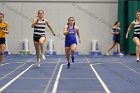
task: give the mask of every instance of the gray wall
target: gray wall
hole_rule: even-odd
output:
[[[98,40],[99,48],[101,52],[105,52],[110,45],[112,44],[112,40],[111,27],[117,19],[117,7],[118,5],[117,0],[95,0],[87,1],[83,0],[83,2],[70,2],[72,1],[67,2],[63,2],[63,1],[59,2],[59,0],[53,1],[45,1],[41,2],[32,2],[34,1],[26,2],[0,2],[0,11],[4,12],[5,16],[5,20],[9,23],[9,30],[10,32],[7,38],[8,46],[10,52],[15,54],[19,52],[22,48],[22,40],[26,38],[29,39],[29,48],[31,52],[34,52],[34,48],[32,39],[33,29],[32,30],[31,25],[32,19],[36,17],[38,9],[43,9],[45,12],[45,18],[48,19],[48,20],[56,34],[57,34],[55,38],[48,29],[47,27],[47,33],[46,31],[47,37],[47,39],[51,39],[50,38],[54,39],[55,50],[56,50],[58,54],[64,54],[64,42],[63,29],[64,25],[66,25],[68,17],[72,16],[75,17],[76,23],[76,24],[80,29],[81,39],[82,43],[78,45],[78,50],[80,54],[88,54],[91,48],[91,40],[95,39]],[[45,50],[46,48],[46,42],[45,44]]]

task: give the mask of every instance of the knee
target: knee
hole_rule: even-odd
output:
[[[139,49],[140,48],[140,44],[138,44]]]
[[[73,47],[72,46],[71,51],[75,52],[76,50],[77,49]]]
[[[136,44],[136,47],[140,47],[140,44]]]
[[[69,54],[70,50],[65,50],[65,53],[68,54]]]
[[[39,44],[42,45],[45,43],[42,41],[40,41]]]

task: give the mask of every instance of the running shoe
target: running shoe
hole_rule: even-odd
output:
[[[46,60],[46,58],[44,54],[41,55],[43,60]]]
[[[125,54],[120,53],[117,55],[122,56]]]
[[[40,65],[40,58],[37,62],[37,66],[39,69]]]
[[[109,53],[107,52],[104,54],[107,56],[109,56]]]
[[[139,61],[140,60],[136,60],[137,64]]]
[[[67,68],[70,68],[70,63],[68,63],[67,66]]]
[[[73,64],[75,61],[75,60],[74,56],[71,56],[71,60]]]

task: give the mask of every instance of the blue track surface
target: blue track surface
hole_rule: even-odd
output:
[[[46,56],[46,60],[41,59],[41,64],[40,68],[36,68],[36,59],[34,55],[6,55],[4,58],[3,64],[0,68],[0,92],[5,93],[140,93],[140,63],[136,63],[135,60],[135,56],[125,56],[121,57],[117,56],[81,56],[76,56],[76,63],[72,64],[70,69],[67,69],[66,60],[65,56]]]

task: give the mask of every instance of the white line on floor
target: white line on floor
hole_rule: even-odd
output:
[[[13,64],[17,64],[26,63],[24,62],[16,62],[12,63],[7,63],[1,64],[1,66]]]
[[[51,77],[49,81],[48,82],[47,87],[46,85],[45,89],[43,93],[47,93],[50,85],[52,81],[56,71],[59,65],[61,58],[61,56],[60,56],[55,67]]]
[[[52,93],[57,93],[57,90],[60,77],[62,70],[62,69],[65,64],[61,64],[60,68],[55,81],[53,88]]]
[[[14,78],[3,86],[3,87],[0,88],[0,93],[1,93],[14,82],[21,76],[31,68],[34,64],[31,65],[27,68]]]
[[[130,70],[139,75],[140,75],[140,73],[136,71],[128,66],[122,63],[119,63],[122,65],[126,68]]]
[[[111,92],[107,86],[101,78],[93,66],[95,64],[90,64],[90,63],[89,59],[85,57],[87,61],[90,65],[91,68],[95,74],[97,78],[101,84],[104,89],[106,93],[111,93]]]
[[[32,60],[34,58],[32,58],[28,60],[23,64],[13,70],[1,78],[0,77],[0,81],[5,78],[9,75],[13,73],[20,68]]]
[[[101,78],[97,72],[94,68],[92,64],[90,65],[93,71],[100,82],[106,93],[111,93],[111,92],[107,86]]]
[[[98,79],[96,78],[59,78],[61,79],[68,80],[72,80],[70,79],[75,80],[89,80]]]

